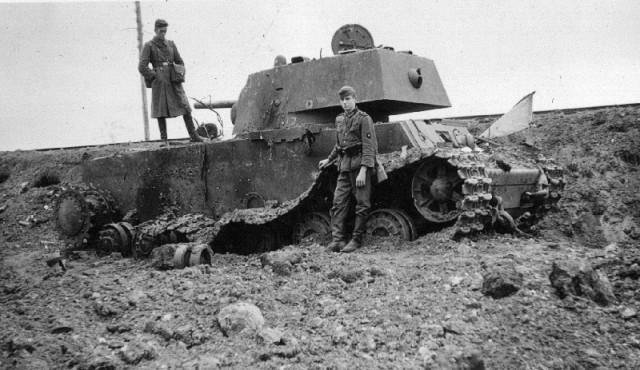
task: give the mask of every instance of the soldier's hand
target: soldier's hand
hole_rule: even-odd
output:
[[[361,170],[358,175],[356,179],[356,185],[357,187],[361,187],[365,185],[366,183],[366,170],[364,171]]]
[[[325,168],[328,164],[331,161],[328,159],[324,159],[319,162],[318,168],[321,169]]]

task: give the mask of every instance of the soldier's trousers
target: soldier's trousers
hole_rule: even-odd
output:
[[[331,210],[332,236],[333,241],[345,241],[345,223],[348,211],[355,197],[356,204],[355,208],[356,218],[355,226],[352,234],[352,238],[361,243],[366,231],[366,223],[371,205],[370,200],[372,181],[372,170],[370,167],[366,173],[366,178],[365,185],[361,187],[356,187],[356,178],[361,170],[343,171],[339,173],[333,200],[333,205]]]

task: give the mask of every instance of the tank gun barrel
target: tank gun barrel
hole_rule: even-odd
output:
[[[194,108],[197,109],[213,109],[232,108],[233,104],[235,104],[237,100],[219,100],[217,101],[203,102],[201,101],[194,103]]]

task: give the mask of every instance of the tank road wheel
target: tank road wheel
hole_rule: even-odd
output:
[[[444,160],[428,161],[421,165],[415,173],[412,182],[412,194],[415,206],[422,216],[430,222],[441,223],[452,221],[456,219],[460,213],[459,203],[464,197],[462,193],[462,180],[457,173],[457,169]]]
[[[188,244],[181,244],[176,250],[174,254],[173,262],[174,268],[178,269],[182,269],[188,266],[190,261],[193,248],[193,246]]]
[[[315,234],[320,235],[325,235],[331,233],[331,224],[329,215],[321,212],[311,212],[302,216],[302,217],[294,226],[292,235],[293,243],[298,244],[305,238]]]
[[[206,265],[212,265],[213,252],[211,248],[206,244],[201,244],[203,245],[198,245],[193,247],[190,254],[189,261],[189,266]]]
[[[97,246],[97,254],[100,256],[105,256],[110,254],[113,252],[120,252],[123,257],[129,257],[132,253],[132,246],[135,233],[134,228],[129,223],[123,222],[118,223],[114,223],[106,225],[103,228],[99,233],[99,242]]]
[[[404,240],[410,241],[412,238],[411,228],[409,224],[401,214],[392,209],[380,209],[372,212],[369,216],[367,223],[367,233],[374,236],[393,237],[398,237]]]
[[[413,241],[413,240],[417,239],[418,235],[417,233],[417,229],[412,217],[406,212],[404,210],[398,209],[394,209],[393,211],[403,217],[409,227],[411,237],[410,237],[409,241]]]
[[[160,246],[155,237],[147,234],[142,233],[138,233],[135,238],[134,244],[132,250],[132,254],[134,259],[140,259],[149,257],[153,249]]]

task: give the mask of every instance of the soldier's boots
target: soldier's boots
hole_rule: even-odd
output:
[[[185,125],[191,140],[191,142],[202,142],[203,138],[198,135],[195,128],[193,121],[190,115],[188,116],[186,115],[182,117],[184,117]]]
[[[347,244],[343,241],[333,241],[327,246],[326,251],[329,252],[340,252],[346,245]]]
[[[167,133],[166,120],[167,119],[158,119],[158,124],[160,132],[161,143],[160,146],[163,147],[169,145]]]
[[[361,247],[362,245],[361,241],[357,240],[355,238],[350,240],[350,241],[345,247],[340,250],[340,252],[345,253],[351,253],[355,251]]]
[[[353,252],[358,249],[362,246],[362,240],[366,231],[367,216],[363,215],[356,215],[356,220],[352,238],[348,244],[340,251],[344,253],[349,253]]]

